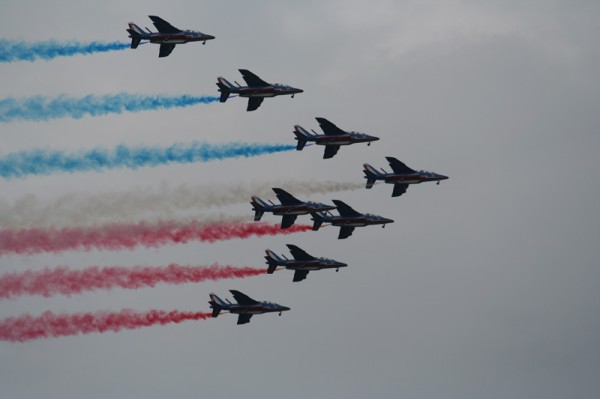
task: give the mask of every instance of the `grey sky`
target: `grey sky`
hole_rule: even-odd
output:
[[[9,204],[29,193],[49,202],[67,193],[98,194],[169,184],[206,184],[291,179],[362,181],[361,163],[387,167],[384,156],[395,156],[414,168],[432,170],[451,177],[447,182],[410,187],[402,198],[390,198],[391,186],[309,197],[319,201],[341,199],[358,209],[394,219],[392,226],[359,228],[348,240],[336,240],[337,228],[289,236],[122,251],[0,257],[0,272],[53,266],[203,264],[263,265],[264,248],[285,252],[285,243],[293,243],[318,256],[327,256],[350,264],[347,269],[311,273],[303,283],[291,284],[291,272],[241,280],[94,293],[65,298],[24,297],[0,302],[0,319],[26,312],[149,309],[208,310],[208,292],[226,295],[229,288],[292,307],[283,316],[261,315],[245,326],[236,326],[234,317],[114,333],[84,335],[16,344],[0,342],[0,396],[14,398],[162,398],[166,397],[247,398],[591,398],[600,395],[600,316],[600,215],[598,204],[600,193],[600,51],[598,46],[600,3],[593,1],[335,1],[126,2],[3,1],[0,6],[0,37],[30,40],[126,40],[126,22],[150,26],[149,14],[160,15],[178,27],[198,30],[217,36],[211,43],[179,45],[169,58],[157,59],[158,46],[148,44],[132,51],[0,65],[0,97],[15,96],[128,92],[214,95],[217,76],[240,81],[239,68],[248,68],[268,81],[286,83],[306,90],[300,96],[267,99],[257,112],[245,113],[246,99],[172,110],[40,123],[20,122],[1,125],[0,155],[33,147],[75,149],[122,144],[164,145],[194,140],[293,143],[293,124],[317,129],[316,116],[324,116],[343,128],[380,136],[380,142],[343,148],[333,160],[323,160],[321,147],[257,158],[196,164],[0,181],[0,200]],[[231,213],[251,218],[250,205],[231,206]]]

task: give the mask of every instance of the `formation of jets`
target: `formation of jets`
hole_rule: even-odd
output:
[[[351,236],[356,227],[375,225],[385,226],[395,220],[376,215],[359,213],[341,200],[332,200],[334,205],[300,200],[281,188],[272,188],[280,204],[275,204],[270,200],[266,201],[256,196],[250,198],[255,221],[260,221],[264,213],[271,213],[276,216],[282,216],[281,229],[286,229],[294,224],[298,216],[311,214],[313,223],[312,230],[316,231],[325,225],[340,227],[338,239],[345,239]],[[221,103],[225,103],[230,96],[248,98],[247,111],[253,111],[259,108],[265,98],[283,95],[289,95],[293,98],[295,94],[303,93],[302,89],[282,84],[268,83],[247,69],[238,69],[247,86],[231,83],[223,77],[217,77],[217,84]],[[215,39],[214,36],[195,31],[179,29],[157,16],[149,16],[158,32],[145,31],[133,23],[129,23],[128,33],[131,40],[131,49],[137,48],[142,41],[160,44],[159,57],[166,57],[171,54],[176,45],[191,42],[203,42]],[[297,141],[296,151],[301,151],[308,143],[325,146],[323,159],[334,158],[341,146],[367,142],[368,146],[379,138],[368,134],[343,130],[325,118],[316,117],[323,134],[308,131],[299,125],[295,125],[293,132]],[[393,185],[392,197],[398,197],[405,193],[409,185],[432,181],[439,183],[449,177],[437,173],[413,170],[394,157],[386,157],[392,171],[379,170],[366,163],[362,165],[367,189],[371,189],[378,180]],[[305,280],[309,272],[325,269],[340,269],[349,265],[332,259],[314,257],[295,245],[286,244],[293,259],[275,254],[272,250],[266,249],[267,274],[272,274],[279,268],[294,271],[293,283]],[[238,315],[237,324],[248,324],[253,315],[273,312],[281,314],[291,308],[274,303],[255,300],[237,290],[230,290],[236,303],[225,301],[211,292],[209,304],[212,310],[212,317],[218,317],[222,311]],[[335,209],[339,215],[332,214]]]

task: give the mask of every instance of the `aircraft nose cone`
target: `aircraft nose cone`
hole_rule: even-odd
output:
[[[383,221],[384,224],[393,223],[394,221],[394,220],[386,218],[384,218]]]
[[[439,180],[446,180],[450,178],[447,176],[442,175],[438,175]]]
[[[380,140],[378,137],[372,136],[370,137],[372,141],[376,141]]]
[[[291,308],[290,307],[282,306],[280,308],[281,311],[289,311]]]
[[[215,39],[215,36],[211,35],[207,35],[207,40],[210,40]]]
[[[349,266],[345,263],[341,262],[338,262],[337,261],[336,266],[341,267],[346,267]]]
[[[303,93],[303,90],[301,89],[294,89],[294,92],[297,93]]]

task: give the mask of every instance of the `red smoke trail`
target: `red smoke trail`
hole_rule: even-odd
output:
[[[119,312],[104,312],[69,314],[55,314],[48,311],[37,317],[26,314],[18,317],[11,317],[0,321],[0,340],[16,342],[22,342],[36,339],[92,333],[97,332],[102,333],[108,331],[118,332],[123,329],[134,329],[156,325],[163,325],[171,323],[179,323],[189,320],[203,320],[211,317],[211,313],[151,310],[143,313],[136,312],[125,308]]]
[[[119,267],[91,267],[81,270],[73,270],[63,267],[38,271],[26,271],[21,273],[11,272],[0,276],[0,299],[4,299],[27,294],[49,297],[55,294],[70,295],[100,289],[110,289],[114,287],[133,289],[144,287],[152,287],[159,283],[178,284],[230,278],[241,278],[266,274],[266,269],[260,269],[248,267],[221,266],[217,264],[210,266],[183,266],[175,264],[171,264],[165,267],[144,267],[140,266],[131,268]]]
[[[279,225],[253,222],[199,223],[201,222],[179,223],[166,221],[157,223],[113,224],[97,227],[30,229],[14,229],[0,230],[0,255],[8,253],[27,254],[46,252],[57,252],[69,250],[84,250],[99,249],[112,250],[131,249],[137,246],[156,247],[163,245],[175,243],[185,243],[196,240],[210,242],[255,236],[286,234],[311,230],[311,226],[303,225],[294,225],[286,229],[281,229]]]

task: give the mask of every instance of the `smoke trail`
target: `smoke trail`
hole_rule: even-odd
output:
[[[89,42],[78,42],[74,41],[70,42],[46,41],[40,42],[27,42],[12,40],[0,39],[0,61],[5,63],[19,61],[34,61],[38,59],[42,59],[49,60],[58,57],[62,57],[78,55],[85,55],[102,52],[117,51],[126,49],[130,47],[130,43],[118,42],[101,42],[97,41]]]
[[[184,213],[196,212],[208,208],[238,204],[248,202],[251,195],[257,195],[263,198],[273,198],[272,187],[281,187],[298,196],[361,189],[365,184],[361,182],[342,182],[326,181],[322,182],[276,180],[269,182],[251,182],[232,184],[190,185],[178,185],[174,186],[164,183],[155,188],[139,187],[122,192],[101,193],[92,195],[84,194],[66,194],[47,204],[32,195],[21,197],[10,206],[0,200],[0,227],[5,228],[16,228],[62,226],[86,226],[117,222],[136,222],[156,215],[171,219]]]
[[[139,266],[131,268],[119,267],[91,267],[81,270],[74,270],[64,267],[60,267],[53,269],[46,268],[40,271],[28,271],[20,273],[12,272],[0,276],[0,300],[27,294],[48,297],[59,294],[68,296],[86,291],[92,291],[100,289],[108,290],[117,287],[128,289],[135,289],[143,287],[154,287],[157,283],[179,284],[212,280],[235,278],[241,278],[265,274],[265,269],[246,267],[223,266],[216,264],[209,266],[186,266],[171,264],[165,267],[159,267]]]
[[[212,242],[237,238],[243,239],[255,236],[286,234],[311,230],[311,226],[303,225],[294,225],[286,229],[281,229],[279,224],[270,224],[253,222],[247,223],[231,222],[227,223],[204,223],[192,222],[187,224],[165,221],[152,224],[143,222],[136,224],[112,224],[99,227],[75,228],[56,228],[42,229],[36,228],[16,230],[0,230],[0,255],[9,253],[20,254],[30,254],[46,252],[55,253],[70,250],[113,250],[132,249],[138,246],[155,247],[168,244],[187,243],[193,241]]]
[[[141,313],[129,309],[125,309],[118,312],[91,312],[71,314],[55,314],[48,311],[37,317],[27,314],[17,317],[10,317],[0,321],[0,340],[15,342],[22,342],[36,339],[95,333],[103,333],[109,331],[117,332],[124,329],[135,329],[157,325],[163,325],[191,320],[203,320],[211,317],[211,313],[197,312],[189,312],[153,310]]]
[[[67,117],[78,119],[87,115],[94,116],[99,116],[114,113],[133,112],[178,107],[185,107],[200,104],[206,104],[218,101],[220,97],[184,95],[177,96],[157,95],[152,96],[123,93],[111,95],[91,95],[81,98],[75,98],[64,95],[53,98],[39,96],[19,99],[11,97],[0,99],[0,122],[10,122],[14,120],[47,121],[45,120]]]
[[[293,145],[245,143],[211,144],[203,142],[193,142],[188,144],[177,144],[167,147],[130,147],[122,145],[110,150],[100,148],[77,153],[68,154],[62,151],[38,149],[13,153],[0,158],[0,176],[7,178],[21,178],[31,175],[46,175],[56,172],[72,172],[99,171],[115,168],[126,168],[135,169],[146,166],[155,166],[176,163],[185,163],[204,162],[229,158],[261,156],[260,155],[293,150]]]

